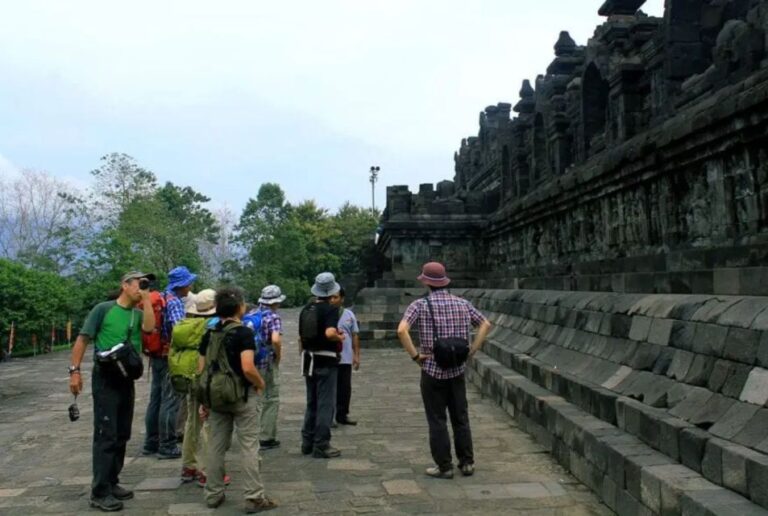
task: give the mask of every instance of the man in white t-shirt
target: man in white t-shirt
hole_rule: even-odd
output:
[[[360,351],[359,328],[355,314],[351,310],[343,308],[345,290],[341,287],[339,301],[340,315],[338,328],[345,336],[338,369],[337,386],[337,398],[335,418],[338,424],[351,425],[356,425],[357,421],[349,417],[351,394],[352,369],[358,370],[360,363]]]

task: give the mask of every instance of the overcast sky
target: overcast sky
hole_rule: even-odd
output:
[[[226,204],[238,211],[264,181],[279,182],[293,203],[310,197],[331,210],[347,201],[370,206],[369,166],[381,166],[376,205],[381,207],[386,185],[434,182],[453,178],[453,154],[463,137],[477,133],[478,113],[488,105],[503,101],[515,103],[522,80],[544,72],[560,30],[569,30],[576,42],[584,45],[602,19],[596,13],[603,0],[323,0],[266,2],[252,0],[132,2],[25,0],[0,6],[0,175],[11,174],[14,168],[42,169],[79,185],[89,184],[89,172],[106,152],[126,152],[162,179],[193,187],[212,197],[214,206]],[[663,0],[649,0],[643,8],[648,14],[662,16]]]

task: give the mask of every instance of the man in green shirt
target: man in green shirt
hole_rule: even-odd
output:
[[[133,380],[104,371],[95,361],[92,373],[92,386],[94,422],[93,453],[93,478],[90,501],[91,506],[108,512],[122,510],[123,501],[133,497],[133,492],[120,486],[118,476],[123,466],[127,442],[130,438],[134,406],[135,393]],[[69,368],[70,378],[69,387],[74,396],[81,393],[83,385],[80,368],[88,343],[93,341],[96,351],[103,351],[127,340],[139,351],[141,350],[141,331],[150,332],[155,328],[155,317],[149,297],[148,283],[155,280],[155,275],[134,271],[126,274],[122,278],[120,295],[116,300],[100,303],[91,310],[82,327],[72,350],[72,364]],[[144,310],[140,311],[134,307],[143,300]]]

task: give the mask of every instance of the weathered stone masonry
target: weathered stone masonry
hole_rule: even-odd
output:
[[[585,46],[579,46],[564,31],[556,42],[554,62],[532,83],[524,81],[517,104],[500,103],[481,112],[479,135],[463,140],[455,157],[455,180],[422,186],[416,195],[401,186],[389,187],[379,246],[388,268],[375,288],[363,290],[357,301],[364,342],[396,344],[395,327],[406,304],[424,292],[414,281],[421,263],[434,259],[446,262],[455,292],[473,301],[495,324],[490,339],[470,365],[468,377],[502,405],[565,466],[618,514],[768,514],[768,286],[768,0],[667,0],[663,20],[640,13],[643,0],[607,0],[599,10],[607,19]]]

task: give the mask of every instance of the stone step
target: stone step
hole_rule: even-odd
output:
[[[572,474],[599,495],[608,506],[619,514],[745,514],[768,514],[764,509],[735,492],[710,482],[698,472],[653,449],[636,437],[613,425],[596,417],[507,367],[481,351],[470,362],[467,375],[482,391],[500,404],[509,413]],[[739,469],[738,463],[728,465],[720,460],[723,473],[734,474],[748,481],[750,469]],[[754,486],[763,485],[764,477],[757,475],[752,478]]]

